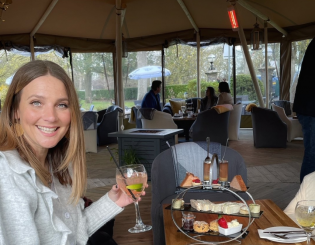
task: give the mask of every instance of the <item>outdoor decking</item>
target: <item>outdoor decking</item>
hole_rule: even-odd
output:
[[[299,187],[299,176],[300,168],[303,157],[304,149],[302,140],[297,140],[287,143],[287,149],[271,148],[255,148],[253,145],[253,137],[252,130],[242,128],[239,141],[230,141],[229,147],[239,152],[243,157],[247,166],[249,191],[255,199],[272,199],[279,207],[283,209],[295,195]],[[115,165],[113,161],[110,161],[110,156],[105,147],[98,147],[98,154],[92,153],[87,153],[88,181],[88,188],[86,196],[95,201],[107,192],[115,182]],[[120,214],[116,218],[114,232],[114,238],[118,244],[126,244],[130,245],[143,244],[153,244],[152,239],[152,231],[138,234],[130,234],[127,230],[135,224],[135,213],[134,206],[130,205]],[[150,186],[146,191],[146,196],[142,197],[140,204],[141,216],[145,224],[150,224],[151,192]],[[111,145],[110,148],[117,148],[117,145]]]

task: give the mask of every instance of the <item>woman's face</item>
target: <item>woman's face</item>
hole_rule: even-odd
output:
[[[68,96],[64,84],[58,79],[50,75],[42,76],[35,79],[26,86],[22,91],[19,107],[16,113],[16,119],[19,119],[21,126],[24,131],[24,135],[27,141],[37,153],[45,151],[57,145],[57,144],[65,135],[69,127],[71,118],[70,117],[70,113]]]
[[[206,92],[206,96],[209,97],[210,97],[210,89],[207,89]]]

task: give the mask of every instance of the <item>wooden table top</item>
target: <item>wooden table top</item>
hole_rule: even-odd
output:
[[[258,234],[258,229],[265,229],[269,227],[281,226],[298,227],[273,201],[269,200],[257,200],[256,203],[260,205],[263,212],[262,216],[254,221],[252,225],[248,228],[249,233],[245,239],[239,239],[242,245],[275,245],[288,244],[284,243],[273,242],[265,239],[261,239]],[[170,204],[164,204],[163,209],[163,213],[165,232],[166,245],[183,245],[196,242],[185,235],[181,232],[176,231],[178,230],[173,221],[171,217],[171,211],[164,208]],[[209,221],[217,219],[218,215],[214,214],[209,214],[199,213],[195,212],[196,218],[195,220],[200,220]],[[225,219],[228,221],[236,219],[241,223],[246,226],[248,222],[248,218],[244,217],[234,216],[230,216],[224,215]],[[181,219],[182,215],[180,211],[173,211],[174,218],[178,223],[176,224],[181,224]],[[209,241],[223,241],[227,238],[217,236],[203,236],[209,238]],[[239,244],[239,243],[234,241],[225,244],[234,245]],[[306,241],[299,243],[293,243],[299,245],[307,245]],[[311,240],[310,245],[315,245],[315,241]]]

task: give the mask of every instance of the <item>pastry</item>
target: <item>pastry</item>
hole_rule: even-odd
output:
[[[250,212],[253,213],[260,213],[260,205],[258,204],[249,204]]]
[[[212,188],[215,189],[217,189],[222,185],[218,184],[212,184]]]
[[[235,175],[230,184],[230,188],[231,187],[237,190],[243,191],[247,191],[247,188],[241,176],[242,175]]]
[[[203,221],[195,221],[193,227],[195,232],[202,233],[208,232],[209,230],[209,224],[207,222]]]
[[[246,205],[242,205],[240,208],[240,213],[243,214],[249,214],[249,211]]]
[[[184,204],[184,200],[180,198],[181,199],[176,199],[174,200],[173,198],[172,203],[172,208],[175,209],[181,209],[181,208]]]
[[[209,227],[210,229],[211,230],[215,232],[218,232],[219,231],[219,227],[218,222],[217,220],[212,220],[214,221],[211,221],[209,225],[211,226]]]
[[[222,208],[222,212],[225,214],[230,214],[239,213],[240,211],[240,204],[236,203],[227,203],[223,205]]]
[[[210,211],[212,209],[213,203],[208,200],[197,200],[191,199],[190,202],[192,207],[197,210],[200,211]]]
[[[195,179],[199,179],[199,178],[191,173],[187,172],[186,175],[186,176],[180,185],[182,187],[187,187],[192,186],[192,181]]]
[[[192,181],[192,186],[200,186],[201,184],[201,183],[200,179],[195,179],[193,180]]]
[[[211,211],[214,212],[219,213],[217,212],[222,212],[222,206],[226,203],[221,203],[217,204],[213,204],[212,207]]]

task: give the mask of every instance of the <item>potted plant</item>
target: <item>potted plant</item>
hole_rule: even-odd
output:
[[[133,148],[128,148],[130,149],[126,149],[123,151],[122,160],[126,165],[137,164],[141,164],[141,162],[142,158],[138,157],[136,150]]]

